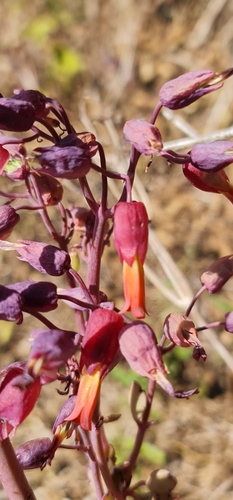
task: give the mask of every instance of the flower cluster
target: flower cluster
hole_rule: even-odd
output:
[[[38,438],[22,444],[15,452],[22,469],[43,468],[50,463],[64,439],[74,436],[74,448],[84,452],[88,458],[98,498],[123,500],[127,497],[145,498],[144,494],[134,492],[131,482],[136,461],[149,421],[150,410],[157,384],[172,397],[187,398],[198,393],[198,389],[179,390],[173,387],[165,360],[166,353],[178,347],[191,349],[194,360],[205,361],[207,354],[199,338],[201,330],[216,326],[223,326],[227,332],[233,332],[233,312],[229,311],[217,322],[197,328],[190,317],[193,306],[203,292],[217,293],[233,275],[233,255],[220,257],[201,274],[201,287],[184,313],[174,311],[166,316],[160,335],[153,330],[153,313],[147,309],[144,267],[147,255],[150,223],[144,203],[133,199],[132,188],[139,155],[163,157],[169,164],[176,163],[182,166],[183,175],[198,189],[223,195],[233,203],[233,187],[224,169],[233,162],[233,141],[219,141],[196,145],[186,153],[180,154],[165,148],[160,130],[154,125],[162,106],[175,110],[187,106],[203,96],[220,88],[233,71],[230,69],[219,74],[209,71],[190,72],[164,84],[159,93],[159,101],[149,122],[138,120],[128,120],[123,128],[124,137],[133,147],[127,174],[121,174],[108,170],[103,147],[92,133],[76,131],[60,103],[35,90],[17,90],[11,98],[0,97],[0,173],[16,186],[19,179],[25,186],[24,192],[0,193],[7,201],[0,208],[0,251],[17,252],[17,258],[22,261],[26,273],[29,265],[42,277],[37,280],[30,279],[0,287],[0,320],[22,324],[25,313],[34,316],[40,325],[30,333],[28,360],[12,363],[0,372],[0,446],[28,416],[36,403],[45,384],[57,381],[64,387],[57,392],[65,398],[52,430],[53,438]],[[147,379],[148,388],[145,392],[137,382],[133,384],[130,393],[130,405],[132,417],[137,425],[137,434],[133,451],[127,461],[117,465],[115,452],[105,436],[104,424],[119,419],[119,414],[101,415],[101,387],[105,379],[122,358],[135,373]],[[122,284],[125,302],[121,309],[113,297],[108,297],[100,288],[101,260],[106,246],[110,244],[112,235],[112,243],[122,265]],[[14,228],[22,221],[24,211],[39,214],[53,244],[38,240],[22,239],[14,242]],[[177,480],[165,469],[152,471],[143,484],[147,489],[147,498],[175,498],[172,492]],[[83,197],[85,206],[65,204],[63,179],[75,180]],[[72,308],[77,322],[77,330],[69,330],[56,323],[56,310],[62,306],[61,302]],[[121,194],[116,204],[111,207],[108,197],[108,178],[118,179],[122,184]],[[94,169],[101,178],[101,193],[97,200],[89,184],[89,172]],[[146,405],[138,412],[138,399],[143,391]],[[59,288],[56,281],[62,276],[68,287]],[[80,233],[79,243],[71,244],[75,231]],[[49,209],[53,205],[57,218],[55,225]],[[85,263],[87,271],[83,279],[81,261]],[[49,319],[45,313],[54,311],[54,319]],[[148,315],[150,319],[142,321]]]

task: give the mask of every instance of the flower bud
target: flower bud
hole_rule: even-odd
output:
[[[125,138],[139,153],[150,156],[150,155],[157,154],[160,152],[163,146],[162,141],[162,137],[158,128],[148,122],[140,120],[131,120],[126,122],[123,129],[123,133]]]
[[[233,255],[229,255],[218,259],[211,264],[201,276],[200,280],[203,286],[204,285],[208,292],[212,294],[218,292],[224,285],[233,275]]]
[[[34,122],[35,118],[35,112],[33,107],[31,103],[26,101],[21,100],[17,100],[17,98],[6,98],[0,97],[0,129],[3,130],[19,132],[24,132],[30,130]]]
[[[39,468],[43,469],[46,464],[46,462],[50,455],[50,451],[52,442],[49,438],[38,438],[26,442],[17,448],[15,451],[16,456],[21,466],[25,470],[29,470]]]
[[[25,240],[19,240],[22,245],[16,245],[15,248],[20,255],[19,259],[23,261],[27,262],[41,273],[48,274],[52,276],[60,276],[66,272],[70,266],[70,258],[68,253],[52,245],[50,245],[40,242],[36,242]]]
[[[43,173],[31,171],[29,176],[29,180],[32,175],[34,178],[41,197],[45,206],[49,206],[56,205],[62,199],[63,193],[63,187],[59,181],[55,178],[50,175]],[[32,192],[35,194],[34,188],[32,184]]]
[[[66,363],[67,359],[71,357],[77,348],[75,340],[76,332],[55,329],[53,330],[37,329],[32,331],[31,349],[28,364],[29,371],[35,376],[37,376],[42,373],[51,377],[52,378],[56,378],[57,370]]]
[[[171,474],[169,470],[165,469],[158,469],[151,472],[146,481],[147,486],[153,494],[158,494],[158,495],[166,493],[169,494],[175,487],[177,483],[177,479],[172,475]],[[170,496],[169,495],[166,497],[162,497],[165,499],[169,500]]]
[[[192,164],[197,168],[204,171],[211,172],[216,172],[233,163],[233,142],[227,141],[217,141],[201,144],[197,144],[192,148],[190,152],[191,160]]]
[[[19,324],[21,324],[23,320],[22,309],[23,301],[20,295],[17,291],[11,290],[4,286],[0,284],[0,319],[7,321],[15,321]]]
[[[16,212],[14,208],[9,205],[2,205],[4,206],[0,206],[0,239],[6,239],[11,233],[15,225],[19,222],[20,218],[19,214]]]
[[[229,69],[221,73],[216,73],[210,70],[189,72],[167,82],[161,87],[159,94],[160,101],[162,105],[170,109],[180,109],[194,102],[203,96],[222,87],[224,80],[233,74],[233,70]]]
[[[8,289],[13,290],[19,293],[22,299],[23,307],[28,309],[42,312],[46,312],[51,311],[57,308],[57,289],[56,285],[50,282],[35,282],[31,280],[27,280],[27,281],[15,283],[7,286]]]

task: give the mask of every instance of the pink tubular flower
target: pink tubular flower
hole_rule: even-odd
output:
[[[114,242],[121,261],[123,264],[123,277],[125,301],[125,305],[121,312],[131,311],[134,317],[139,319],[144,318],[146,313],[145,302],[145,291],[143,266],[146,255],[148,243],[148,216],[144,204],[140,202],[133,201],[129,203],[125,202],[120,202],[116,205],[114,215]]]
[[[86,430],[90,430],[94,412],[99,395],[101,385],[101,381],[104,377],[115,365],[119,358],[119,340],[118,342],[119,333],[124,323],[123,319],[121,315],[113,311],[105,309],[98,309],[93,311],[89,319],[85,333],[83,338],[80,363],[80,369],[82,373],[80,380],[76,402],[73,411],[65,420],[70,422],[72,421],[81,425]]]
[[[126,122],[123,129],[123,133],[125,138],[136,150],[142,154],[147,155],[158,154],[161,150],[163,146],[162,142],[162,138],[160,132],[157,127],[150,123],[137,119],[139,120],[130,120]]]
[[[163,85],[159,93],[160,101],[162,105],[171,109],[179,109],[189,105],[197,100],[201,97],[209,93],[222,87],[224,80],[233,74],[233,69],[231,68],[221,73],[216,73],[210,70],[189,72],[169,81]]]

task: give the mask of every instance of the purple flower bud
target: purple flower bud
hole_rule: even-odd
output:
[[[25,307],[28,309],[42,312],[46,312],[51,311],[57,308],[57,289],[56,285],[50,282],[35,282],[31,280],[27,280],[29,281],[20,282],[12,284],[7,286],[8,289],[18,292],[21,296],[23,303],[24,309]]]
[[[54,246],[50,245],[40,242],[33,242],[26,240],[18,240],[25,245],[23,246],[16,246],[16,250],[20,255],[19,259],[23,261],[27,262],[40,272],[46,274],[53,276],[60,276],[68,270],[70,266],[70,258],[68,253]]]
[[[7,321],[16,321],[19,325],[23,320],[22,309],[22,305],[23,301],[19,293],[13,290],[9,290],[7,287],[0,285],[0,319]]]
[[[40,92],[36,90],[29,90],[18,89],[14,90],[14,99],[17,100],[27,102],[34,108],[35,115],[38,117],[46,117],[49,113],[49,109],[46,109],[46,104],[48,101],[45,95]]]
[[[30,102],[24,101],[19,100],[15,98],[6,98],[0,97],[0,129],[9,131],[22,132],[30,130],[35,120],[35,112],[33,106]]]
[[[213,262],[201,276],[200,280],[203,286],[204,285],[208,292],[212,294],[218,292],[224,285],[233,275],[233,255],[230,255],[220,258]]]
[[[123,129],[123,133],[125,138],[136,150],[142,154],[149,156],[153,154],[159,154],[163,146],[162,141],[162,137],[158,128],[148,122],[140,120],[131,120],[126,122]]]
[[[225,79],[232,75],[233,70],[230,69],[218,74],[210,70],[189,72],[169,81],[163,85],[159,93],[160,102],[164,106],[174,110],[182,108],[194,102],[204,95],[221,88]]]
[[[0,239],[6,239],[11,233],[15,225],[19,222],[20,218],[19,214],[16,212],[14,208],[9,205],[4,205],[0,207]]]
[[[201,170],[215,172],[222,169],[232,163],[233,163],[233,142],[227,141],[218,141],[201,144],[197,144],[192,148],[190,153],[191,159],[192,164],[197,168]]]
[[[37,468],[41,468],[41,471],[45,466],[50,456],[52,441],[48,438],[38,438],[26,442],[17,448],[15,451],[16,456],[21,466],[24,470],[28,470]]]
[[[91,160],[91,156],[89,153],[89,147],[74,134],[70,134],[61,140],[58,145],[41,148],[36,148],[35,151],[41,153],[37,158],[41,166],[41,172],[47,173],[55,177],[70,179],[76,179],[85,176],[89,171],[92,165]]]
[[[30,371],[35,375],[39,375],[41,373],[56,378],[57,370],[66,363],[67,359],[73,355],[77,347],[75,339],[76,339],[77,332],[55,329],[53,330],[37,329],[32,331],[32,340],[29,341],[32,345],[29,358],[28,367]]]
[[[228,332],[233,333],[233,311],[226,313],[225,318],[225,330]]]

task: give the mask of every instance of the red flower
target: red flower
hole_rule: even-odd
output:
[[[125,305],[122,310],[122,313],[130,310],[135,318],[144,318],[146,313],[145,302],[145,291],[143,266],[146,255],[148,243],[148,216],[144,205],[140,202],[133,201],[129,203],[125,202],[118,203],[115,208],[114,219],[114,241],[121,261],[123,261],[123,277],[125,301]]]
[[[100,393],[101,381],[104,377],[115,365],[119,358],[119,340],[118,342],[119,333],[124,323],[123,319],[121,315],[113,311],[105,309],[98,309],[93,311],[89,319],[83,339],[82,346],[80,364],[80,369],[82,373],[80,380],[77,397],[74,408],[70,415],[64,420],[68,421],[72,421],[81,425],[86,430],[90,430],[97,401]]]

